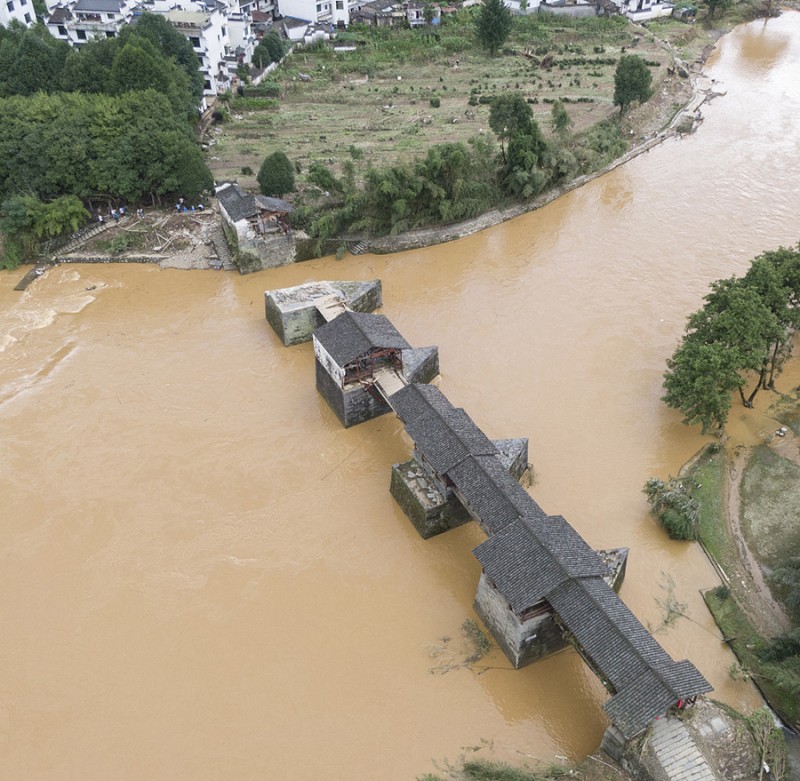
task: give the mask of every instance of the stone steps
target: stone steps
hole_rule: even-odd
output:
[[[685,726],[677,718],[665,717],[653,722],[650,735],[651,746],[654,754],[670,781],[720,781],[712,771]]]
[[[222,227],[218,223],[215,227],[211,237],[211,242],[214,250],[217,256],[218,264],[211,264],[212,267],[228,271],[237,269],[226,240]]]
[[[367,253],[369,250],[369,246],[363,241],[359,241],[354,244],[351,244],[348,248],[352,255],[359,255]]]

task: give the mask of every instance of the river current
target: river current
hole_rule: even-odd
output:
[[[662,373],[690,312],[698,308],[711,280],[744,272],[753,255],[800,240],[800,13],[743,26],[724,38],[705,70],[727,94],[703,107],[704,121],[693,136],[670,141],[534,213],[453,243],[395,255],[328,258],[249,276],[114,265],[56,267],[22,293],[12,291],[20,272],[0,276],[0,779],[379,779],[407,781],[463,754],[514,760],[577,760],[597,748],[605,726],[605,690],[571,650],[515,672],[497,649],[470,669],[460,626],[469,618],[480,569],[470,552],[484,537],[473,523],[423,542],[388,493],[390,465],[409,457],[410,441],[391,415],[345,431],[315,391],[312,347],[283,348],[264,320],[263,291],[318,279],[383,279],[385,313],[413,346],[440,345],[442,391],[493,438],[527,436],[536,477],[530,493],[547,512],[564,515],[593,547],[629,546],[631,558],[621,596],[675,659],[690,658],[716,688],[714,696],[744,711],[759,705],[754,689],[728,675],[733,661],[699,595],[718,581],[698,546],[669,541],[648,514],[641,488],[647,477],[671,475],[707,441],[660,402]],[[734,406],[732,431],[758,438],[775,422]],[[679,603],[686,617],[660,629],[669,603]],[[794,364],[778,384],[800,383],[800,369]]]

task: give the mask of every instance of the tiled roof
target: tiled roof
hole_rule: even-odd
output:
[[[341,367],[377,348],[410,349],[410,346],[384,315],[347,311],[336,317],[331,321],[323,325],[314,332],[314,339],[320,343],[337,364]]]
[[[407,432],[414,442],[417,449],[440,476],[448,475],[451,469],[470,455],[496,456],[498,452],[493,444],[462,408],[455,408],[435,386],[423,384],[411,384],[391,396],[391,404],[396,413],[405,424]]]
[[[72,9],[76,11],[98,12],[113,13],[119,13],[121,8],[120,0],[79,0]]]
[[[448,476],[454,483],[460,496],[470,511],[487,534],[494,534],[523,515],[529,516],[546,515],[542,510],[509,472],[498,456],[470,456],[449,471]]]
[[[53,11],[47,21],[48,24],[61,24],[72,19],[72,15],[68,8],[61,6],[57,6]]]
[[[561,516],[532,516],[517,519],[500,530],[473,551],[482,565],[484,571],[518,615],[544,599],[548,593],[569,579],[595,576],[602,577],[607,574],[607,568],[599,557]]]
[[[237,184],[232,183],[218,189],[216,195],[222,208],[223,208],[233,222],[237,222],[241,220],[255,215],[258,211],[254,194],[244,192]]]
[[[292,212],[294,207],[286,201],[278,198],[264,196],[259,194],[247,193],[235,183],[229,183],[217,189],[216,196],[221,206],[234,223],[257,215],[260,210],[282,213]]]
[[[547,595],[547,600],[579,644],[584,652],[617,693],[604,707],[613,721],[627,737],[633,737],[643,730],[655,717],[662,714],[680,699],[711,691],[712,687],[690,662],[683,661],[676,664],[602,578],[568,580]]]

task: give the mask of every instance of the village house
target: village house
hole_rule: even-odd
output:
[[[602,577],[617,591],[622,585],[627,559],[627,549],[595,553],[561,516],[549,516],[541,512],[528,513],[515,519],[473,551],[483,567],[474,603],[475,610],[514,666],[519,668],[565,647],[566,643],[562,626],[556,621],[546,596],[556,586],[573,577]]]
[[[133,3],[122,0],[76,0],[70,3],[48,6],[49,14],[46,22],[47,29],[53,37],[63,40],[72,46],[78,48],[94,38],[115,38],[121,26],[131,22],[133,18]]]
[[[470,498],[457,491],[452,475],[474,459],[488,461],[488,467],[504,474],[508,481],[524,493],[517,481],[528,467],[528,439],[489,440],[463,409],[454,407],[439,389],[431,385],[412,384],[391,396],[391,406],[404,424],[414,444],[412,460],[393,466],[390,491],[423,538],[428,538],[457,526],[473,517],[485,516],[490,526],[502,524],[481,510],[469,506]],[[512,507],[508,519],[516,518],[521,510]]]
[[[160,13],[178,30],[188,38],[200,61],[200,68],[204,77],[204,96],[213,96],[230,89],[232,80],[239,65],[249,63],[256,44],[256,37],[249,15],[251,3],[246,0],[231,0],[231,7],[221,2],[204,2],[200,0],[146,0],[134,3],[127,0],[69,0],[57,4],[49,3],[46,25],[51,35],[78,48],[94,38],[115,37],[124,24],[133,23],[143,12]]]
[[[428,382],[438,374],[438,351],[436,347],[414,348],[403,338],[388,319],[383,315],[346,311],[319,328],[313,334],[317,389],[346,428],[386,413],[392,409],[386,398],[386,386],[382,387],[381,373],[391,374],[393,382]]]
[[[228,240],[238,258],[239,270],[244,273],[293,262],[295,250],[291,232],[287,219],[294,207],[284,200],[246,192],[235,183],[227,182],[217,186],[215,193],[219,203],[221,215]]]
[[[27,26],[34,24],[36,21],[36,14],[34,9],[32,0],[0,0],[0,25],[7,27],[12,21],[16,21]]]

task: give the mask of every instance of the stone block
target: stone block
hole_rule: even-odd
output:
[[[447,499],[414,459],[403,463],[393,465],[390,486],[390,492],[424,539],[428,538],[465,523],[471,518],[461,503],[453,496]]]
[[[370,313],[382,305],[382,289],[380,279],[363,282],[338,282],[322,281],[265,292],[266,319],[281,339],[284,345],[288,346],[309,340],[315,330],[326,321],[316,308],[316,300],[332,296],[339,297],[351,310]]]

